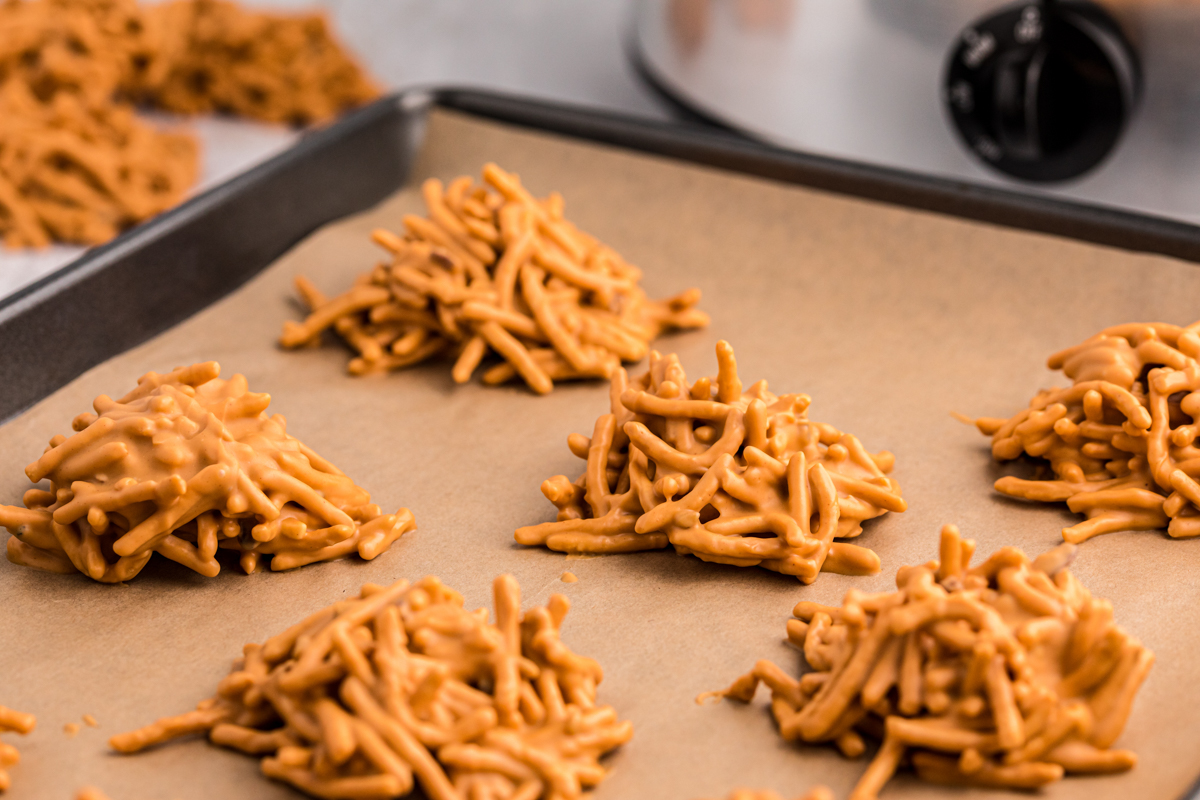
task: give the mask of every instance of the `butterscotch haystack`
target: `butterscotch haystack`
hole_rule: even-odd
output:
[[[1137,763],[1133,752],[1109,749],[1122,732],[1137,693],[1155,658],[1142,644],[1114,624],[1112,604],[1092,597],[1067,569],[1076,547],[1066,543],[1032,560],[1015,548],[1003,547],[980,565],[969,567],[975,542],[961,539],[954,525],[943,528],[939,560],[897,571],[897,592],[870,594],[851,589],[840,608],[800,602],[787,626],[787,638],[802,650],[811,670],[796,679],[770,661],[761,661],[720,695],[750,703],[761,680],[772,690],[772,712],[785,740],[809,743],[832,742],[849,758],[865,752],[864,735],[883,742],[850,797],[854,800],[874,800],[898,767],[907,762],[922,779],[941,784],[1030,789],[1061,779],[1065,773],[1093,774],[1125,771]]]
[[[1027,409],[1008,420],[984,418],[975,421],[980,431],[991,436],[993,458],[1004,462],[1027,454],[1055,476],[1028,480],[1005,476],[994,483],[997,490],[1010,496],[1046,502],[1066,502],[1071,511],[1085,515],[1088,520],[1062,530],[1064,539],[1076,543],[1111,531],[1162,529],[1175,539],[1200,535],[1200,347],[1200,321],[1184,328],[1162,323],[1134,323],[1109,328],[1079,345],[1052,355],[1047,364],[1075,382],[1071,388],[1045,390],[1036,395]]]
[[[93,403],[96,413],[82,413],[73,421],[75,436],[54,436],[43,456],[25,469],[31,482],[49,481],[49,489],[32,488],[23,495],[26,508],[0,505],[0,523],[13,534],[7,545],[9,561],[60,573],[79,571],[98,581],[117,582],[133,578],[156,552],[211,578],[221,571],[215,555],[219,547],[239,552],[241,566],[248,574],[263,566],[262,556],[270,556],[271,570],[282,570],[356,553],[371,560],[416,525],[407,508],[386,516],[352,480],[288,433],[283,415],[266,416],[270,395],[249,392],[243,375],[220,381],[218,363],[209,362],[177,369],[165,375],[147,373],[132,392],[115,401],[103,394]]]
[[[760,566],[813,582],[821,570],[850,574],[874,574],[881,564],[872,550],[834,539],[858,537],[864,520],[907,509],[897,483],[886,476],[895,461],[890,453],[868,454],[858,439],[827,424],[809,421],[806,415],[811,399],[803,394],[774,395],[761,380],[744,392],[731,346],[723,340],[717,344],[718,375],[688,383],[677,355],[650,354],[650,369],[631,385],[623,368],[613,375],[610,392],[611,412],[598,418],[591,438],[573,433],[567,440],[572,453],[587,460],[586,472],[573,482],[561,474],[542,483],[542,493],[559,509],[558,521],[517,529],[516,541],[570,553],[628,552],[668,547],[709,561],[740,566]]]
[[[0,83],[22,84],[39,102],[50,103],[65,95],[76,95],[86,106],[95,107],[110,103],[131,78],[135,59],[142,64],[150,52],[140,44],[144,39],[139,10],[134,0],[10,0],[0,4]]]
[[[151,65],[129,86],[129,93],[162,109],[186,114],[224,112],[266,121],[301,125],[325,121],[380,96],[380,90],[336,39],[323,13],[281,14],[248,9],[226,0],[177,0],[145,7],[143,17],[148,37],[157,44]]]
[[[177,112],[221,111],[276,122],[303,123],[325,120],[378,96],[378,90],[334,39],[321,15],[280,15],[249,11],[221,0],[178,0],[141,7],[133,0],[10,0],[0,3],[0,237],[8,247],[42,246],[52,241],[95,245],[179,202],[197,178],[198,146],[192,135],[159,130],[136,117],[131,101]]]
[[[19,712],[0,706],[0,733],[7,732],[14,732],[24,735],[30,733],[36,725],[36,718],[31,714]],[[11,786],[11,780],[6,768],[16,765],[20,759],[19,753],[15,747],[6,743],[0,742],[0,793],[5,791]]]
[[[427,180],[422,188],[429,216],[405,215],[403,237],[378,229],[372,238],[393,255],[392,263],[379,265],[347,292],[329,301],[305,278],[297,278],[297,288],[311,312],[303,323],[286,322],[280,344],[292,348],[317,343],[323,330],[332,327],[357,354],[348,365],[355,375],[405,368],[438,354],[454,355],[453,380],[465,383],[490,353],[504,360],[484,372],[483,383],[499,384],[520,376],[536,393],[548,393],[556,380],[609,378],[623,361],[638,361],[646,355],[649,343],[667,330],[701,327],[708,323],[707,315],[694,308],[701,295],[695,288],[667,301],[650,301],[638,284],[641,272],[624,261],[618,253],[579,230],[563,217],[563,200],[557,193],[538,201],[520,183],[517,176],[488,163],[481,186],[462,176],[445,188],[439,180]]]
[[[618,721],[614,708],[594,704],[602,672],[596,661],[574,654],[560,639],[559,630],[570,605],[563,595],[552,595],[547,605],[521,613],[519,585],[507,574],[494,581],[495,623],[489,622],[486,610],[466,612],[461,595],[429,576],[411,587],[405,580],[388,587],[365,585],[360,596],[328,607],[260,645],[249,644],[212,699],[201,702],[196,710],[111,739],[110,746],[127,754],[191,732],[207,732],[211,742],[262,757],[262,773],[317,797],[350,800],[407,796],[417,782],[430,800],[474,800],[481,798],[572,800],[605,777],[599,758],[632,738],[632,724]]]

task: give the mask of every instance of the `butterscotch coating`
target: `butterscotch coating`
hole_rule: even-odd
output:
[[[736,789],[731,793],[726,800],[782,800],[782,796],[771,790]],[[831,790],[824,786],[815,786],[805,794],[796,800],[835,800]]]
[[[36,718],[31,714],[19,712],[0,706],[0,733],[14,732],[23,735],[30,733],[36,725]],[[9,744],[0,741],[0,793],[5,791],[12,785],[7,769],[20,761],[20,755],[16,748]]]
[[[297,278],[297,288],[311,313],[302,323],[287,321],[279,343],[287,349],[318,344],[323,331],[332,327],[356,354],[349,363],[349,373],[358,375],[403,369],[437,355],[453,355],[453,380],[466,383],[490,355],[500,359],[484,371],[483,382],[492,386],[518,377],[539,394],[549,393],[558,380],[610,378],[623,361],[637,361],[646,356],[650,342],[666,331],[705,326],[709,317],[694,307],[701,297],[696,288],[664,301],[650,301],[638,284],[642,273],[614,251],[565,220],[560,194],[538,201],[521,184],[517,176],[488,163],[480,186],[464,175],[446,186],[430,178],[421,187],[429,216],[404,216],[405,236],[378,229],[372,239],[391,253],[392,261],[360,277],[353,288],[330,301],[304,277]]]
[[[104,792],[97,788],[92,786],[85,786],[78,790],[75,796],[75,800],[111,800]]]
[[[974,421],[981,432],[992,436],[992,454],[997,461],[1008,461],[1027,454],[1048,468],[1054,479],[1000,478],[994,488],[1007,495],[1044,502],[1064,502],[1087,520],[1062,530],[1064,540],[1077,543],[1111,531],[1164,529],[1174,539],[1200,536],[1200,337],[1200,322],[1183,327],[1161,323],[1133,323],[1109,328],[1076,346],[1050,356],[1048,365],[1075,381],[1070,388],[1045,390],[1036,395],[1028,408],[1008,420],[984,418]]]
[[[323,17],[313,14],[288,16],[249,11],[220,0],[177,0],[140,7],[134,0],[15,0],[0,4],[0,237],[7,247],[42,247],[54,241],[96,245],[180,202],[197,179],[198,144],[191,134],[162,130],[137,118],[130,101],[178,112],[221,111],[271,121],[302,123],[326,120],[379,95],[376,88],[332,36]]]
[[[0,6],[0,25],[4,35],[0,37],[0,81],[20,83],[29,87],[43,103],[60,94],[75,94],[85,101],[85,105],[94,106],[110,102],[125,76],[122,56],[116,49],[116,39],[86,3],[54,0],[29,0],[25,2],[9,2]],[[136,11],[136,4],[130,0],[119,4]]]
[[[117,401],[101,394],[94,403],[95,412],[76,416],[73,437],[55,436],[43,455],[25,469],[31,482],[49,481],[49,489],[33,488],[24,493],[25,508],[0,505],[0,523],[13,534],[7,545],[8,559],[15,563],[61,573],[81,572],[100,582],[117,582],[132,579],[156,552],[209,578],[219,574],[218,548],[238,552],[243,570],[252,574],[269,555],[271,570],[283,570],[354,553],[369,561],[416,525],[407,508],[388,516],[345,474],[286,432],[286,419],[266,414],[270,395],[249,392],[243,375],[220,381],[218,363],[208,361],[161,375],[151,372],[140,378],[137,388]]]
[[[335,37],[324,13],[280,14],[247,8],[225,0],[173,0],[144,7],[141,15],[148,38],[155,43],[154,59],[149,68],[133,76],[127,87],[128,94],[168,111],[189,114],[216,112],[229,113],[270,122],[300,125],[326,121],[378,97],[381,91]]]
[[[773,395],[762,380],[743,391],[731,345],[722,340],[717,346],[718,374],[689,383],[677,356],[651,353],[649,370],[631,384],[622,368],[612,376],[609,413],[597,419],[591,439],[572,433],[567,443],[574,454],[587,460],[586,472],[574,482],[561,474],[542,483],[542,492],[559,510],[557,521],[517,529],[516,541],[570,553],[613,553],[674,547],[679,552],[713,562],[747,567],[756,565],[813,582],[821,570],[851,574],[873,574],[881,568],[875,552],[834,538],[857,538],[865,520],[907,509],[897,483],[886,475],[894,465],[891,453],[869,454],[854,436],[806,418],[810,397],[801,394]]]
[[[429,800],[474,800],[484,798],[519,800],[573,800],[606,776],[599,758],[632,738],[632,725],[618,720],[614,708],[596,705],[596,688],[603,675],[597,662],[571,652],[558,635],[570,603],[561,595],[551,595],[547,605],[521,613],[520,588],[512,575],[494,580],[495,623],[489,621],[486,610],[465,611],[462,597],[433,577],[385,587],[367,584],[359,596],[323,609],[260,645],[249,643],[213,696],[192,711],[110,739],[112,749],[129,754],[186,734],[205,732],[213,743],[262,757],[262,773],[316,797],[354,800],[408,795],[418,782]]]
[[[1017,548],[1004,547],[976,567],[969,566],[975,545],[950,524],[941,531],[940,560],[897,571],[897,592],[870,594],[851,589],[840,608],[800,602],[787,626],[787,640],[802,650],[811,670],[797,679],[766,659],[718,695],[750,703],[760,682],[770,687],[772,712],[785,741],[832,743],[849,758],[865,752],[864,736],[883,741],[849,800],[874,800],[905,758],[923,780],[950,785],[1034,789],[1070,774],[1103,774],[1128,770],[1137,763],[1133,752],[1110,749],[1122,732],[1140,686],[1153,664],[1153,654],[1114,623],[1111,603],[1092,597],[1067,568],[1076,548],[1067,542],[1031,561]]]
[[[7,247],[40,247],[55,241],[83,244],[101,244],[129,227],[163,211],[180,201],[197,175],[198,145],[190,134],[159,130],[137,118],[129,104],[115,103],[93,106],[75,94],[61,93],[53,103],[42,102],[27,84],[12,80],[0,82],[0,237]],[[0,5],[0,29],[5,25],[4,16],[12,6]]]

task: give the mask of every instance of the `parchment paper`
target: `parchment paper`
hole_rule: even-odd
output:
[[[859,542],[879,551],[885,569],[874,579],[824,575],[811,587],[766,571],[712,565],[668,552],[576,559],[512,543],[515,527],[554,518],[537,486],[550,475],[583,471],[564,443],[569,432],[587,433],[608,404],[604,383],[562,385],[542,399],[519,387],[453,386],[445,362],[367,380],[347,376],[341,347],[282,353],[273,345],[284,320],[299,316],[290,280],[302,272],[333,294],[380,258],[367,233],[422,208],[414,189],[404,190],[373,211],[318,232],[241,290],[156,339],[94,369],[0,430],[0,500],[16,504],[27,485],[22,469],[100,393],[120,396],[146,371],[217,358],[226,375],[241,371],[288,418],[290,431],[353,476],[384,508],[411,507],[420,527],[372,563],[350,560],[246,577],[231,563],[211,581],[163,561],[126,586],[109,586],[0,563],[0,703],[37,714],[40,726],[30,738],[7,737],[22,750],[9,798],[67,798],[82,784],[96,784],[117,800],[296,796],[258,776],[256,760],[194,740],[129,758],[106,753],[106,736],[187,709],[211,693],[244,643],[261,640],[366,583],[436,574],[465,594],[469,608],[490,604],[490,581],[505,570],[520,579],[527,605],[563,591],[574,603],[563,633],[572,648],[598,659],[606,671],[599,698],[635,723],[635,739],[607,762],[612,773],[595,794],[598,799],[718,797],[740,784],[774,789],[791,796],[820,781],[844,798],[867,762],[842,760],[830,747],[794,747],[779,740],[762,695],[754,705],[697,706],[695,695],[725,686],[762,656],[798,670],[801,657],[781,642],[792,605],[801,598],[836,604],[848,588],[888,589],[897,566],[933,558],[940,525],[955,521],[985,554],[1010,543],[1035,554],[1060,542],[1059,530],[1075,518],[1063,507],[1025,505],[996,496],[986,439],[949,414],[1008,416],[1057,379],[1044,369],[1045,356],[1113,324],[1137,320],[1189,323],[1199,313],[1200,271],[1192,265],[859,201],[436,113],[413,181],[476,172],[490,159],[516,171],[535,193],[564,192],[569,217],[643,268],[653,297],[699,285],[714,321],[710,329],[663,339],[658,347],[679,353],[692,378],[715,372],[714,343],[731,340],[746,384],[765,377],[776,391],[805,391],[815,398],[809,415],[855,434],[872,450],[892,449],[910,511],[871,522]],[[1085,544],[1074,569],[1087,587],[1114,602],[1117,619],[1159,656],[1119,745],[1138,751],[1138,769],[1119,777],[1066,779],[1043,792],[1048,798],[1177,798],[1200,772],[1200,628],[1195,622],[1200,544],[1146,532],[1108,534]],[[944,790],[899,777],[886,791],[887,798],[1012,795]],[[62,726],[93,713],[101,725],[68,739]],[[569,568],[580,582],[559,582]]]

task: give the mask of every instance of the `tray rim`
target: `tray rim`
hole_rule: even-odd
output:
[[[297,141],[274,155],[147,220],[124,231],[110,241],[88,248],[80,256],[37,280],[0,299],[0,315],[5,315],[17,307],[58,291],[83,275],[102,270],[137,249],[157,240],[203,212],[219,208],[224,202],[312,154],[349,129],[372,123],[386,107],[384,103],[400,96],[389,96],[355,111],[329,127],[304,132]]]
[[[515,96],[449,89],[436,92],[437,105],[494,120],[738,172],[781,182],[1015,229],[1055,235],[1124,250],[1167,256],[1200,264],[1200,225],[1170,218],[1093,203],[1048,196],[781,147],[752,138],[676,100],[670,92],[656,85],[650,67],[635,60],[635,66],[667,102],[685,115],[684,121],[667,123],[612,113],[583,112],[594,117],[594,128],[581,127],[578,108],[550,102],[521,100],[524,114],[514,114],[504,106]]]

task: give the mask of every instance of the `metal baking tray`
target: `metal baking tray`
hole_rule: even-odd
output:
[[[645,732],[615,758],[614,776],[599,788],[601,797],[722,796],[733,784],[710,785],[681,796],[671,781],[712,765],[724,740],[755,741],[772,768],[845,778],[847,767],[823,748],[788,749],[760,709],[696,709],[689,700],[701,691],[720,688],[760,657],[788,658],[780,642],[787,611],[798,598],[835,603],[848,586],[883,588],[899,563],[923,561],[935,553],[936,523],[958,521],[981,540],[981,554],[1010,542],[1028,548],[1054,545],[1064,512],[1022,507],[989,495],[986,444],[950,425],[942,408],[911,424],[930,427],[938,447],[921,453],[892,399],[867,396],[852,377],[853,357],[828,330],[811,336],[830,352],[810,352],[772,335],[752,314],[760,290],[750,269],[734,264],[697,276],[711,303],[740,302],[738,316],[717,312],[712,330],[661,343],[694,364],[712,368],[711,337],[753,342],[738,353],[752,381],[769,371],[776,389],[812,391],[817,418],[896,448],[898,477],[913,503],[906,515],[876,521],[863,542],[885,553],[884,573],[868,581],[828,575],[810,587],[764,572],[715,566],[667,553],[566,563],[560,555],[513,546],[511,528],[550,517],[536,482],[560,470],[578,470],[561,441],[571,431],[588,431],[607,394],[601,385],[569,386],[538,400],[517,389],[450,388],[441,365],[369,382],[340,376],[336,351],[276,354],[262,325],[246,338],[245,351],[298,371],[303,388],[268,385],[302,439],[315,430],[329,456],[386,503],[411,505],[421,528],[374,562],[317,565],[288,574],[196,580],[168,567],[120,590],[9,566],[3,591],[14,616],[40,605],[72,613],[57,632],[15,635],[1,664],[18,674],[36,654],[68,659],[70,669],[47,668],[47,679],[86,672],[84,662],[123,670],[119,686],[73,688],[54,708],[108,704],[103,735],[189,706],[154,663],[135,678],[122,657],[140,625],[174,641],[173,668],[207,676],[224,668],[238,641],[282,628],[300,609],[324,605],[356,582],[414,576],[412,570],[438,571],[476,603],[495,570],[520,571],[530,603],[550,589],[565,568],[581,573],[566,639],[611,670],[600,694],[619,709],[635,706]],[[1027,309],[1004,307],[1016,297],[984,258],[953,251],[974,240],[1041,257],[1072,259],[1071,275],[1084,279],[1094,267],[1111,309],[1156,309],[1159,297],[1178,315],[1195,308],[1187,297],[1200,275],[1172,258],[1200,263],[1200,229],[1186,224],[779,150],[699,127],[648,122],[512,97],[462,90],[436,90],[391,96],[309,136],[283,154],[126,234],[0,303],[1,419],[13,419],[87,371],[211,309],[322,225],[371,207],[404,187],[418,165],[432,111],[513,127],[618,154],[629,177],[687,164],[688,180],[764,198],[764,211],[795,213],[783,195],[854,230],[857,259],[915,226],[931,232],[957,286],[911,310],[928,343],[942,334],[936,315],[963,290],[974,303],[994,301],[1002,316],[996,330],[1022,327]],[[1165,576],[1174,603],[1190,610],[1196,547],[1148,534],[1111,534],[1087,545],[1080,561],[1108,597],[1122,592],[1123,570]],[[792,274],[771,262],[772,280],[791,280],[797,328],[826,292],[861,293],[876,309],[921,277],[923,263],[880,260],[839,273],[837,253]],[[674,646],[721,641],[701,656],[670,652],[689,684],[668,699],[641,697],[636,670],[655,662],[644,648],[666,630]],[[944,346],[932,368],[920,353],[896,351],[878,320],[846,321],[871,330],[879,367],[947,387],[946,373],[971,362]],[[199,751],[184,745],[124,761],[102,758],[102,742],[87,740],[87,768],[184,781],[178,766]],[[6,442],[17,441],[1,479],[14,486],[26,448],[70,418],[40,407],[5,429]],[[999,386],[1023,403],[1029,397],[1025,377],[977,374],[955,400],[984,415],[1004,410],[984,405]],[[1007,368],[1036,371],[1039,356],[1074,342],[1047,342],[1045,325],[1009,348]],[[1186,651],[1196,637],[1163,633],[1161,624],[1152,631],[1164,657],[1156,669],[1194,677]],[[257,597],[275,604],[251,608],[232,623],[204,615],[202,605]],[[424,450],[440,438],[449,448],[475,446],[477,464],[429,463]],[[1053,797],[1106,797],[1118,784],[1072,779],[1057,785]],[[208,754],[220,773],[254,774],[247,758],[218,751]],[[32,753],[27,769],[14,772],[13,797],[39,796]],[[706,246],[702,232],[687,230],[659,251],[697,253]],[[386,443],[364,442],[365,414],[392,403],[369,424],[387,421]],[[655,592],[669,613],[657,617],[631,599],[630,591]],[[483,487],[444,501],[446,474]],[[1124,302],[1142,269],[1158,296]],[[769,785],[783,773],[741,776],[727,763],[723,773],[749,785]],[[510,440],[528,433],[536,406],[540,436],[517,454]],[[898,779],[894,797],[924,797],[926,786]],[[246,796],[282,796],[283,789],[244,782]],[[100,388],[94,373],[81,380],[96,390],[67,399],[79,410]],[[773,246],[786,246],[794,217],[781,216]],[[684,608],[723,621],[716,629],[679,615]],[[331,265],[325,279],[350,283],[345,265]],[[874,241],[862,218],[893,226]],[[107,391],[122,391],[137,375],[121,373]],[[1025,280],[1036,280],[1041,263],[1021,264]],[[710,208],[691,227],[721,223]],[[684,266],[673,265],[670,281],[688,280]],[[629,614],[619,632],[610,630],[617,613]],[[88,649],[58,638],[87,636]],[[1156,686],[1157,708],[1173,708]],[[604,175],[591,175],[593,189],[604,190]],[[450,425],[470,426],[471,443]],[[462,552],[483,554],[464,565]],[[0,629],[19,630],[16,616]]]

